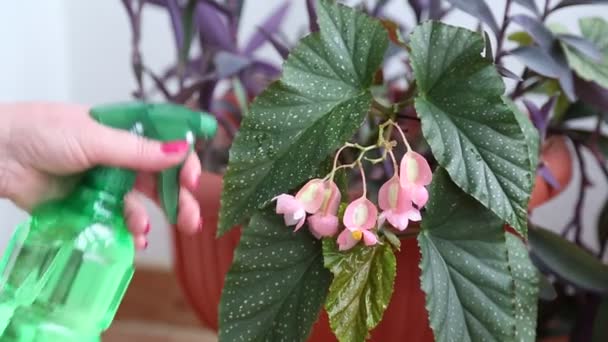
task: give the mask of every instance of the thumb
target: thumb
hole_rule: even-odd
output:
[[[105,165],[131,169],[141,171],[156,172],[176,165],[184,160],[189,150],[189,144],[186,140],[165,142],[156,141],[139,136],[126,131],[104,126],[94,121],[95,127],[88,132],[83,146],[90,163],[94,165]]]

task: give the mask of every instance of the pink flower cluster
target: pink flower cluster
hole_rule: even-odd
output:
[[[421,221],[420,209],[425,205],[428,199],[428,193],[426,186],[431,183],[432,174],[428,163],[420,154],[409,150],[404,156],[394,176],[384,184],[379,191],[378,205],[382,212],[378,216],[378,208],[366,197],[365,190],[363,195],[349,204],[346,208],[342,222],[345,228],[338,236],[337,240],[340,250],[348,250],[361,241],[368,246],[378,244],[378,237],[373,231],[377,225],[381,226],[387,221],[395,228],[402,231],[407,228],[409,221]],[[333,180],[313,179],[306,184],[296,195],[281,194],[274,199],[277,201],[276,212],[283,215],[286,226],[295,226],[296,231],[300,229],[308,218],[308,227],[312,234],[319,239],[337,235],[339,228],[338,210],[342,195]]]

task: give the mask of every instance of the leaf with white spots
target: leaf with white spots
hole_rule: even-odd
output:
[[[326,267],[330,269],[334,276],[325,305],[329,318],[331,328],[341,342],[361,342],[365,341],[369,331],[379,323],[391,299],[396,271],[396,259],[390,244],[386,243],[370,247],[359,245],[347,252],[340,252],[334,240],[324,240],[323,245],[323,252]]]
[[[417,27],[411,37],[411,59],[419,90],[415,105],[422,122],[422,130],[438,163],[446,169],[456,184],[525,236],[527,227],[527,204],[531,193],[533,176],[525,135],[514,114],[502,100],[504,85],[495,67],[480,54],[484,48],[484,40],[480,34],[465,29],[434,22],[427,22]]]
[[[505,232],[510,269],[515,282],[515,309],[516,327],[515,340],[522,342],[532,342],[536,341],[536,331],[539,285],[540,280],[539,273],[535,266],[531,262],[528,251],[522,240],[510,233]]]
[[[426,308],[429,315],[429,321],[437,342],[450,341],[515,341],[515,304],[514,281],[510,271],[503,221],[454,184],[445,170],[441,168],[435,172],[430,189],[430,200],[422,224],[422,230],[418,237],[418,243],[421,250],[421,287],[426,295]]]
[[[234,226],[246,221],[255,210],[263,206],[277,194],[290,191],[318,173],[320,163],[353,135],[361,125],[372,103],[372,96],[369,90],[374,74],[382,62],[388,43],[387,33],[379,22],[354,9],[326,0],[318,0],[317,11],[320,31],[304,38],[290,54],[283,67],[282,77],[256,98],[243,122],[231,148],[228,166],[224,181],[218,235],[223,234]]]
[[[263,341],[275,342],[279,341],[294,342],[306,340],[323,304],[331,278],[330,273],[324,268],[321,242],[315,239],[307,232],[305,227],[297,233],[286,227],[281,217],[270,211],[256,212],[252,218],[248,227],[243,231],[239,245],[235,252],[233,264],[226,278],[220,305],[220,326],[219,337],[220,341],[248,341],[252,342]]]

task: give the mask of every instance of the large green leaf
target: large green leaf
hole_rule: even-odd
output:
[[[372,247],[358,246],[347,252],[339,252],[334,240],[326,240],[323,244],[323,252],[326,267],[330,269],[334,276],[326,302],[325,306],[329,316],[330,326],[340,341],[345,342],[352,342],[365,341],[369,331],[379,323],[391,299],[396,270],[396,260],[390,244],[386,243]]]
[[[295,341],[305,341],[326,297],[331,275],[324,267],[321,243],[303,229],[297,233],[285,227],[281,217],[269,211],[256,213],[252,218],[248,227],[243,232],[239,246],[236,250],[233,264],[226,278],[220,306],[220,341]]]
[[[436,341],[513,341],[515,337],[515,303],[514,280],[509,268],[508,254],[502,220],[465,193],[453,183],[444,169],[439,169],[435,174],[430,190],[430,199],[422,225],[422,230],[418,237],[418,243],[421,250],[421,286],[426,295],[426,307],[429,314],[429,319]],[[524,319],[536,319],[527,315]],[[522,310],[517,314],[526,314]]]
[[[411,37],[411,55],[412,65],[420,92],[414,104],[422,122],[422,131],[440,165],[446,169],[456,184],[483,204],[525,236],[527,224],[527,205],[532,187],[533,175],[526,138],[514,114],[503,101],[504,85],[494,66],[481,55],[484,45],[482,36],[472,31],[434,22],[428,22],[417,27]]]
[[[507,246],[510,270],[515,282],[515,307],[516,331],[515,340],[522,342],[528,341],[533,342],[536,340],[536,330],[540,275],[538,271],[531,261],[526,247],[522,240],[510,233],[505,233]]]
[[[311,177],[318,171],[319,163],[352,136],[360,126],[371,105],[372,96],[369,90],[375,72],[381,63],[388,44],[387,33],[379,22],[355,10],[328,0],[318,0],[317,12],[320,31],[304,38],[292,52],[283,67],[283,76],[256,98],[243,122],[232,146],[223,191],[218,234],[223,234],[235,225],[244,222],[254,211],[279,193],[287,192]]]
[[[540,138],[539,133],[537,129],[532,122],[529,117],[520,110],[514,102],[505,96],[504,95],[503,100],[509,107],[513,112],[518,123],[525,137],[527,145],[529,155],[530,169],[535,170],[538,166],[540,150]]]
[[[569,282],[581,288],[601,293],[608,293],[608,266],[604,264],[599,260],[579,247],[575,244],[548,230],[540,228],[530,229],[529,241],[532,253],[541,264],[549,268],[550,271]]]
[[[583,36],[597,47],[604,54],[603,61],[599,63],[583,54],[577,50],[565,44],[563,44],[569,64],[580,77],[589,81],[593,81],[608,89],[608,22],[604,19],[600,17],[594,17],[590,18],[583,18],[578,22]]]

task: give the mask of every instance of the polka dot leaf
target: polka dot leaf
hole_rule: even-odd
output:
[[[529,258],[529,253],[523,241],[509,232],[505,233],[510,269],[515,282],[515,307],[516,331],[515,340],[522,342],[532,342],[536,341],[536,331],[538,300],[540,278],[538,271]]]
[[[534,290],[527,286],[534,275],[527,267],[527,256],[519,247],[515,248],[506,241],[503,221],[453,183],[445,169],[440,168],[435,173],[430,189],[430,199],[422,224],[422,230],[418,237],[418,242],[421,252],[421,287],[426,295],[426,307],[436,342],[455,341],[521,341],[516,336],[516,326],[527,320],[536,320],[536,312],[527,306],[536,304]],[[534,333],[528,330],[530,323],[526,323],[517,334]],[[526,305],[525,311],[517,309],[519,304]],[[512,275],[510,265],[517,271]],[[516,295],[516,290],[523,293]]]
[[[360,245],[347,252],[339,252],[335,240],[324,240],[323,245],[323,250],[325,265],[334,274],[325,306],[332,330],[341,342],[362,342],[366,340],[369,331],[379,323],[391,299],[396,271],[396,259],[390,244],[385,242],[384,244],[371,247]]]
[[[523,130],[514,114],[503,101],[504,85],[495,67],[480,54],[484,48],[484,41],[481,35],[466,29],[435,22],[426,22],[415,29],[411,36],[411,60],[419,91],[415,104],[416,110],[421,119],[423,134],[439,164],[447,170],[450,176],[457,185],[525,236],[527,228],[527,206],[531,192],[534,173],[529,158],[529,147]]]
[[[319,0],[317,8],[320,31],[303,38],[291,52],[283,67],[282,76],[255,99],[243,120],[231,148],[222,197],[218,236],[247,220],[255,210],[263,206],[277,194],[290,191],[317,173],[321,162],[351,137],[359,129],[372,103],[370,88],[374,74],[381,64],[388,45],[387,33],[379,22],[356,10],[329,0]]]
[[[220,305],[220,325],[219,338],[220,342],[245,341],[292,342],[305,341],[311,331],[311,327],[317,318],[327,293],[331,276],[328,270],[324,268],[321,242],[313,238],[305,226],[295,234],[292,229],[285,227],[282,217],[269,210],[257,212],[251,219],[248,227],[243,231],[239,245],[235,252],[233,264],[226,278]]]

